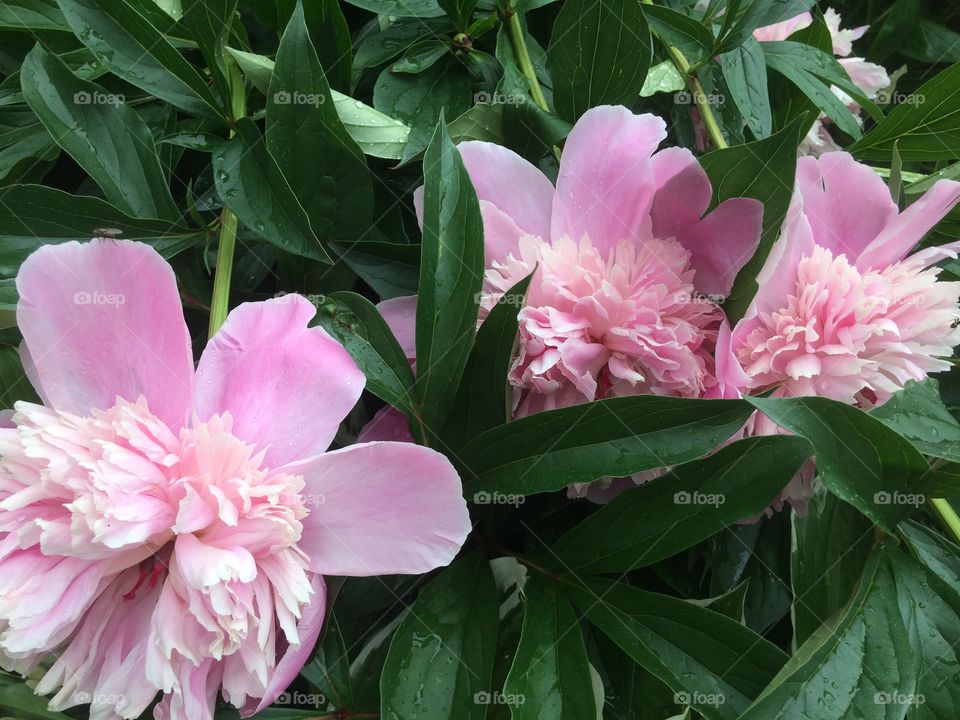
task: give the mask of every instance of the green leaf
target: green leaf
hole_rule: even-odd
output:
[[[373,191],[370,177],[363,154],[346,131],[330,98],[331,92],[305,24],[302,4],[298,3],[281,40],[267,98],[266,142],[270,153],[283,170],[285,178],[307,214],[314,234],[323,242],[358,240],[368,229],[373,209]]]
[[[873,524],[854,508],[829,493],[820,492],[808,501],[806,515],[793,514],[793,549],[791,555],[791,579],[795,600],[793,606],[794,646],[802,645],[815,631],[848,603],[861,576],[874,542]]]
[[[59,9],[55,0],[6,0],[0,7],[0,29],[47,31],[61,31],[70,32],[70,28]]]
[[[929,378],[921,382],[910,381],[887,401],[869,413],[908,440],[922,453],[960,463],[960,424],[950,413],[941,399],[938,382],[934,379]]]
[[[267,149],[256,125],[248,117],[237,121],[235,137],[220,144],[213,152],[214,177],[218,193],[224,204],[232,210],[243,223],[280,249],[327,263],[332,262],[314,233],[307,215],[273,157]]]
[[[779,398],[749,397],[745,399],[779,425],[809,440],[814,448],[819,478],[829,490],[858,509],[891,534],[897,523],[911,513],[925,498],[918,494],[929,471],[929,465],[908,441],[876,419],[854,407],[835,401],[817,397]]]
[[[409,138],[410,128],[400,120],[389,116],[361,102],[331,89],[332,100],[341,121],[349,134],[365,154],[386,159],[400,159]],[[227,48],[227,52],[234,58],[251,83],[265,95],[269,94],[269,87],[274,67],[274,61],[264,56],[237,50],[233,48]]]
[[[733,100],[754,136],[758,139],[766,138],[772,133],[773,121],[767,82],[766,66],[763,51],[759,42],[750,36],[745,42],[736,48],[720,56],[720,65],[729,90]]]
[[[58,58],[37,44],[23,62],[21,80],[25,99],[57,143],[78,162],[97,183],[110,203],[134,216],[176,219],[180,214],[171,195],[165,174],[157,155],[152,134],[138,114],[125,104],[124,96],[109,93],[100,86],[80,79]]]
[[[524,616],[522,633],[513,663],[504,686],[504,699],[510,707],[512,720],[587,720],[595,715],[593,690],[586,649],[577,618],[567,599],[556,584],[535,573],[524,585]]]
[[[685,14],[667,7],[650,4],[644,5],[642,9],[651,29],[659,36],[681,50],[689,62],[694,63],[708,56],[714,48],[714,37],[710,30],[700,22]]]
[[[727,526],[761,512],[789,482],[810,453],[810,446],[802,439],[782,437],[754,437],[728,445],[709,457],[681,465],[665,476],[624,492],[564,535],[552,549],[561,567],[580,573],[626,572],[659,561],[712,536]]]
[[[70,716],[57,712],[47,710],[49,699],[35,694],[31,688],[21,679],[0,671],[0,712],[12,714],[17,720],[69,720]]]
[[[389,404],[402,410],[409,415],[415,416],[415,409],[412,394],[414,378],[409,361],[381,315],[373,304],[365,298],[352,292],[334,292],[319,307],[317,322],[342,344],[366,376],[366,389]]]
[[[421,592],[393,636],[381,678],[381,715],[384,720],[483,720],[488,706],[476,700],[489,693],[497,635],[498,615],[497,593],[489,563],[485,555],[478,551],[457,561],[428,584]]]
[[[22,181],[39,180],[57,158],[60,152],[49,133],[28,108],[0,108],[0,187]]]
[[[850,151],[859,158],[865,160],[889,160],[894,142],[898,142],[898,150],[903,161],[935,161],[960,158],[960,62],[951,66],[928,81],[907,97],[907,101],[898,105],[870,132],[850,147]]]
[[[565,0],[555,22],[547,57],[547,64],[554,82],[554,107],[560,118],[573,122],[589,108],[605,104],[633,104],[642,87],[652,59],[652,38],[639,0]]]
[[[378,78],[374,88],[374,106],[379,110],[408,124],[410,128],[408,140],[400,158],[404,162],[408,161],[424,150],[431,139],[442,114],[457,117],[470,108],[470,77],[452,56],[448,61],[437,63],[419,74],[397,73],[386,67]]]
[[[53,188],[36,185],[16,185],[0,189],[0,204],[5,210],[0,216],[0,278],[13,276],[27,256],[42,245],[77,240],[83,241],[98,236],[108,236],[151,243],[160,254],[167,258],[204,240],[205,233],[163,220],[134,218],[99,198],[75,195]]]
[[[835,95],[830,86],[834,84],[840,85],[838,78],[844,77],[845,73],[835,60],[824,52],[811,46],[791,41],[757,43],[761,46],[768,66],[791,81],[825,114],[843,131],[854,138],[860,138],[862,134],[859,123],[846,104]],[[845,80],[849,85],[849,77]],[[862,94],[857,89],[856,94]]]
[[[671,60],[666,60],[652,67],[648,73],[643,86],[640,91],[640,97],[649,97],[659,93],[674,93],[684,90],[686,86],[684,79]]]
[[[327,622],[323,638],[317,648],[316,657],[302,669],[301,674],[315,688],[337,709],[354,708],[354,703],[350,673],[350,660],[346,646],[335,615],[331,615]]]
[[[450,50],[446,43],[436,39],[425,39],[414,44],[407,50],[403,57],[392,65],[391,71],[395,73],[406,73],[417,74],[431,67],[441,58],[448,54]]]
[[[304,5],[306,24],[310,31],[313,46],[317,53],[325,75],[331,87],[345,93],[349,92],[351,87],[351,39],[349,27],[337,0],[315,0]]]
[[[407,17],[428,18],[439,17],[445,14],[436,0],[345,0],[350,4],[380,15],[396,17]]]
[[[844,612],[813,634],[793,656],[750,708],[740,716],[740,720],[791,720],[800,716],[812,720],[891,720],[904,717],[907,708],[901,703],[886,703],[884,698],[893,694],[908,696],[916,694],[919,660],[911,645],[911,639],[918,641],[905,625],[898,605],[897,582],[891,560],[892,551],[888,548],[875,554],[865,570],[857,592]]]
[[[708,153],[701,158],[701,163],[712,184],[715,204],[732,197],[752,197],[764,203],[763,229],[758,249],[738,274],[732,290],[724,305],[724,309],[731,323],[736,323],[743,315],[758,289],[756,279],[778,235],[787,213],[793,193],[793,179],[796,170],[800,123],[796,121],[789,126],[765,139]]]
[[[12,408],[17,401],[23,401],[40,404],[41,401],[26,375],[17,349],[3,345],[0,349],[0,408]]]
[[[436,21],[422,22],[417,19],[399,19],[395,22],[358,40],[354,53],[353,62],[354,73],[358,73],[361,69],[376,67],[396,57],[422,37],[441,32],[441,25]]]
[[[586,618],[639,664],[669,686],[676,694],[676,700],[692,706],[708,720],[734,720],[762,690],[788,658],[774,645],[730,618],[680,599],[641,590],[620,582],[592,578],[584,582],[585,590],[571,584],[567,590]]]
[[[227,68],[225,62],[224,48],[230,36],[230,30],[236,16],[238,0],[183,0],[183,23],[190,31],[193,38],[196,42],[211,73],[222,98],[229,98],[231,94]]]
[[[473,345],[484,271],[483,225],[478,200],[460,156],[447,134],[442,118],[424,157],[423,238],[421,249],[421,270],[416,317],[417,397],[420,408],[420,419],[427,433],[439,434],[453,406],[457,390]]]
[[[415,245],[377,241],[365,241],[348,245],[331,244],[332,248],[350,268],[354,272],[373,288],[382,300],[416,294],[418,290],[419,274],[420,246]]]
[[[640,471],[676,465],[704,455],[736,432],[751,414],[750,408],[742,401],[681,399],[648,395],[606,399],[581,405],[538,413],[489,430],[467,444],[460,455],[473,491],[486,490],[525,495],[562,489],[570,484],[594,481],[602,477],[624,477]]]
[[[511,389],[507,377],[516,344],[518,328],[518,313],[525,297],[529,281],[529,276],[511,288],[491,311],[479,329],[459,387],[454,405],[459,411],[449,418],[443,434],[457,446],[489,429],[509,421],[512,404]]]
[[[188,112],[221,121],[225,116],[221,105],[200,73],[166,38],[161,30],[153,25],[146,13],[146,5],[152,0],[58,0],[59,5],[75,34],[111,72],[135,86]]]

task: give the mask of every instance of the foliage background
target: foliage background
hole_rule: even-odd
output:
[[[960,696],[960,551],[956,527],[940,530],[947,505],[898,506],[873,502],[878,492],[953,499],[960,495],[960,388],[957,371],[911,387],[871,415],[824,399],[700,401],[642,397],[603,401],[506,423],[505,373],[517,320],[502,305],[473,337],[483,256],[480,211],[453,144],[466,138],[500,142],[554,175],[563,138],[584,109],[615,102],[667,118],[672,143],[697,149],[688,98],[699,89],[716,97],[723,147],[702,153],[718,197],[753,196],[765,202],[764,239],[724,307],[734,321],[752,297],[755,276],[787,210],[799,141],[821,111],[850,151],[888,177],[895,196],[908,205],[938,177],[960,177],[960,6],[915,0],[845,2],[837,6],[847,27],[871,24],[857,50],[898,78],[886,102],[869,103],[862,129],[828,89],[850,83],[833,57],[821,8],[806,0],[713,0],[704,8],[682,0],[653,4],[622,0],[304,0],[3,0],[0,13],[0,384],[3,405],[36,398],[22,374],[14,316],[16,268],[37,245],[103,235],[148,241],[173,262],[198,353],[228,284],[230,305],[298,291],[316,302],[319,322],[340,338],[368,376],[368,391],[337,439],[345,445],[384,402],[407,412],[416,438],[447,453],[462,472],[476,528],[460,560],[430,577],[351,579],[342,584],[322,642],[293,689],[262,717],[427,719],[742,718],[955,718]],[[565,485],[667,465],[675,472],[601,507],[566,500]],[[802,519],[787,510],[745,525],[735,521],[761,511],[812,453],[817,456],[823,486]],[[414,292],[422,298],[416,377],[372,303]],[[0,708],[16,718],[57,718],[20,678],[0,674]],[[797,435],[741,441],[699,460],[739,427],[758,406]],[[818,20],[786,43],[758,44],[751,31],[812,8]],[[926,240],[936,245],[960,237],[960,212],[955,210]],[[727,501],[712,508],[677,503],[678,493],[721,493]],[[424,233],[412,213],[412,190],[426,184]],[[677,69],[677,50],[694,70],[686,79]],[[954,260],[944,275],[960,276]]]

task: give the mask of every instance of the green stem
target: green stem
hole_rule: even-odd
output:
[[[946,499],[940,498],[936,498],[929,501],[944,526],[950,533],[954,542],[960,544],[960,518]]]
[[[529,82],[531,95],[536,103],[545,111],[549,112],[549,107],[539,82],[525,41],[523,29],[520,23],[520,15],[511,9],[508,23],[508,27],[514,50],[521,70]]]
[[[664,38],[660,37],[660,41],[663,45],[673,63],[679,72],[684,77],[696,105],[699,110],[707,132],[714,146],[719,149],[723,149],[729,147],[723,136],[721,129],[701,83],[682,52],[677,48],[669,44]],[[641,0],[645,4],[654,5],[653,0]]]
[[[209,320],[208,336],[212,338],[225,321],[229,310],[229,300],[232,271],[238,225],[238,219],[228,207],[224,206],[221,211],[220,224],[220,232]],[[244,78],[239,68],[230,56],[224,52],[224,62],[231,93],[231,112],[234,119],[242,118],[246,111],[246,98]]]

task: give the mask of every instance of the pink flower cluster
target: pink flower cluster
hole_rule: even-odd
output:
[[[960,243],[911,253],[921,240],[960,200],[960,183],[942,180],[901,213],[878,174],[843,152],[800,158],[793,201],[785,225],[757,280],[759,288],[743,319],[730,329],[721,302],[759,241],[762,208],[754,200],[730,199],[706,214],[713,192],[704,171],[690,153],[677,147],[654,152],[665,136],[663,123],[652,115],[634,115],[620,106],[588,110],[566,141],[556,188],[541,172],[509,150],[489,143],[466,142],[459,149],[477,190],[484,219],[486,262],[484,312],[518,281],[533,273],[528,296],[519,306],[518,350],[508,379],[514,389],[515,417],[612,396],[654,394],[693,398],[730,397],[773,390],[776,396],[818,395],[867,408],[886,400],[906,383],[945,370],[960,339],[960,283],[939,281],[935,262],[955,255]],[[400,298],[381,303],[381,310],[413,361],[415,298]],[[405,421],[396,411],[384,410],[365,428],[364,438],[406,438]],[[782,432],[759,413],[747,424],[746,433]],[[809,474],[783,497],[799,501],[809,493]]]
[[[27,673],[54,655],[37,687],[55,711],[90,702],[91,719],[138,718],[162,692],[153,716],[159,720],[209,720],[218,694],[249,715],[272,702],[290,683],[312,652],[326,615],[325,575],[419,574],[449,563],[471,530],[459,476],[445,457],[427,448],[401,443],[367,443],[326,453],[340,423],[359,398],[365,379],[345,350],[321,329],[307,327],[315,308],[300,296],[238,306],[205,349],[195,372],[173,271],[149,245],[97,240],[44,247],[24,262],[17,279],[24,365],[44,405],[19,402],[0,427],[0,666]]]

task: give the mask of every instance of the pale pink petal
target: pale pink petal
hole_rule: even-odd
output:
[[[300,642],[297,646],[289,645],[273,672],[263,696],[260,700],[251,699],[241,712],[241,718],[249,717],[261,711],[272,704],[296,678],[313,653],[323,627],[327,608],[327,591],[322,575],[314,574],[311,583],[314,592],[311,603],[304,607],[297,626]]]
[[[759,41],[781,41],[785,40],[796,31],[807,27],[813,23],[813,15],[807,11],[794,17],[778,23],[756,29],[753,33],[754,37]]]
[[[127,241],[96,240],[86,243],[73,242],[43,246],[28,257],[19,270],[16,283],[20,298],[16,317],[35,369],[34,380],[54,408],[87,415],[92,408],[111,408],[119,397],[135,402],[141,394],[147,398],[151,411],[175,430],[183,425],[191,398],[193,373],[189,334],[185,325],[173,270],[151,246]]]
[[[374,416],[361,430],[357,438],[357,443],[365,443],[379,441],[414,442],[409,427],[409,420],[405,414],[399,410],[388,405],[380,409]]]
[[[797,187],[803,199],[803,209],[809,223],[816,244],[829,249],[835,254],[845,254],[852,263],[898,212],[897,208],[885,183],[870,167],[856,162],[847,152],[830,152],[818,158],[800,158],[798,162]]]
[[[691,151],[685,148],[670,147],[653,154],[652,163],[656,191],[650,211],[653,222],[653,236],[659,238],[677,237],[679,229],[700,219],[709,206],[712,196],[711,184],[705,172]]]
[[[706,217],[679,230],[676,240],[691,253],[691,265],[696,272],[694,282],[697,289],[704,294],[724,297],[730,292],[737,274],[756,251],[762,230],[763,206],[759,201],[749,198],[733,198],[725,201]]]
[[[728,322],[725,318],[719,330],[716,346],[715,372],[717,383],[706,396],[713,398],[738,399],[741,395],[741,389],[748,387],[750,383],[750,378],[743,370],[738,361],[731,345],[732,337],[732,331]]]
[[[386,300],[377,304],[377,308],[404,352],[408,360],[414,361],[416,357],[416,342],[415,338],[416,320],[417,295],[402,296]]]
[[[800,195],[795,193],[779,239],[775,242],[757,278],[758,290],[743,318],[734,328],[732,342],[734,348],[742,347],[746,337],[758,322],[758,315],[775,312],[786,305],[787,297],[795,288],[798,267],[802,258],[811,254],[816,246],[808,220],[803,211],[803,202]]]
[[[847,72],[854,84],[859,87],[868,98],[876,98],[880,90],[889,86],[891,82],[888,73],[882,66],[868,62],[862,58],[843,58],[838,61]]]
[[[579,120],[566,140],[558,178],[552,218],[552,236],[555,240],[565,235],[578,242],[585,234],[601,251],[608,251],[624,239],[648,239],[651,232],[650,209],[656,188],[651,157],[666,134],[664,121],[651,114],[635,115],[623,106],[602,106],[590,109]]]
[[[471,528],[458,474],[448,460],[436,451],[413,444],[390,442],[375,442],[355,445],[288,466],[284,471],[304,475],[304,493],[321,499],[303,522],[303,532],[299,547],[310,557],[310,570],[327,575],[368,576],[387,574],[420,574],[448,564],[458,552]]]
[[[321,328],[306,326],[317,310],[303,297],[292,294],[263,302],[242,304],[231,312],[223,326],[205,348],[197,370],[197,388],[194,409],[203,422],[215,414],[229,412],[233,419],[233,432],[237,437],[255,444],[258,450],[266,450],[266,467],[275,467],[299,458],[309,457],[326,449],[335,436],[339,424],[354,406],[364,387],[365,378],[347,352]]]
[[[960,182],[949,180],[940,180],[934,186],[887,225],[866,248],[856,260],[857,269],[881,268],[902,260],[919,241],[945,217],[960,201]]]
[[[520,247],[520,239],[531,234],[520,228],[512,218],[491,203],[481,200],[480,205],[484,228],[485,267],[490,268],[494,262],[501,263],[508,263],[510,257],[519,258],[522,254]]]
[[[489,202],[511,219],[525,233],[547,238],[549,234],[554,189],[549,179],[533,165],[509,149],[496,144],[471,140],[457,146],[479,200]]]

